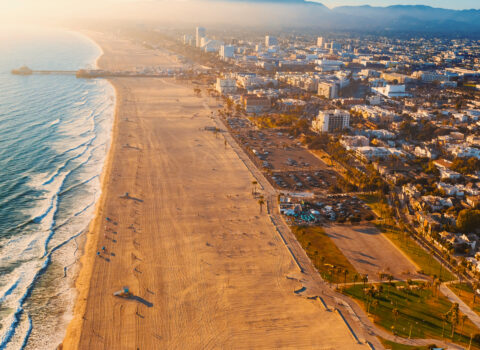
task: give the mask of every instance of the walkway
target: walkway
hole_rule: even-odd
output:
[[[333,287],[323,280],[279,212],[277,201],[277,192],[263,174],[255,165],[229,132],[223,132],[222,134],[227,142],[234,150],[257,181],[259,186],[263,190],[268,212],[272,221],[290,253],[300,272],[298,279],[306,289],[300,294],[306,297],[320,297],[323,305],[331,311],[339,311],[344,317],[347,324],[352,330],[359,341],[363,343],[368,343],[375,349],[385,349],[377,337],[401,344],[415,346],[424,346],[432,344],[449,349],[464,349],[464,347],[436,339],[408,339],[395,336],[389,332],[379,328],[370,320],[363,309],[354,301],[348,297],[335,291]],[[220,130],[225,130],[226,128],[219,116],[212,112],[212,118]],[[207,105],[203,105],[206,109],[210,110]]]
[[[479,329],[480,327],[480,316],[476,313],[462,300],[451,290],[448,288],[446,284],[441,284],[440,287],[440,291],[453,303],[458,303],[460,311],[468,317],[472,323],[474,323]]]

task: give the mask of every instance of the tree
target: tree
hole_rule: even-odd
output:
[[[253,186],[253,188],[252,193],[255,194],[256,194],[256,187],[258,183],[255,179],[254,181],[251,182]]]
[[[451,308],[449,312],[450,316],[451,327],[452,329],[451,335],[452,339],[453,340],[455,329],[459,321],[459,305],[458,303],[454,303]]]
[[[476,228],[480,227],[480,210],[466,209],[459,211],[459,213],[457,219],[457,227],[460,231],[465,232],[471,232],[475,230]]]
[[[264,199],[262,198],[261,197],[258,201],[260,208],[260,213],[262,213],[263,206],[265,203]]]
[[[474,304],[476,299],[477,291],[480,287],[480,283],[477,281],[476,281],[473,286],[473,304]]]
[[[362,278],[364,289],[365,287],[365,286],[368,281],[368,275],[366,274],[362,276]]]
[[[399,316],[399,310],[397,308],[393,308],[392,310],[392,314],[394,319],[394,326],[395,326]]]
[[[344,272],[344,283],[346,286],[346,282],[347,276],[349,273],[348,269],[345,269]]]
[[[462,324],[461,332],[459,333],[463,333],[464,324],[467,318],[468,318],[467,315],[462,315],[461,319],[462,323]]]
[[[441,315],[442,321],[442,339],[444,336],[445,323],[447,319],[447,314],[443,314]]]

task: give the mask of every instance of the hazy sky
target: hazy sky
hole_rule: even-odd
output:
[[[316,0],[329,7],[332,7],[346,5],[361,5],[384,6],[403,4],[404,5],[428,5],[434,7],[448,8],[455,9],[480,9],[480,0],[411,0]]]
[[[175,19],[186,21],[197,21],[199,15],[194,13],[198,5],[206,20],[217,15],[220,9],[218,4],[214,9],[201,5],[200,0],[0,0],[0,26],[24,26],[34,22],[51,23],[57,19],[67,22],[73,18],[87,18],[106,19],[110,18],[147,19],[157,20],[166,18],[170,20]],[[361,5],[386,6],[396,4],[421,4],[439,7],[460,9],[471,8],[480,9],[480,0],[317,0],[327,6],[332,7],[347,5]],[[235,5],[247,11],[251,5],[247,3],[240,3]],[[184,15],[186,10],[190,13],[189,17]]]

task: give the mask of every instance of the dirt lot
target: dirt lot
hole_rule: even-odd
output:
[[[417,269],[413,263],[407,258],[385,237],[374,227],[369,225],[358,225],[354,226],[346,225],[338,225],[332,224],[324,227],[326,233],[330,237],[359,272],[368,275],[371,281],[379,279],[378,272],[384,272],[392,274],[397,279],[422,278],[416,273]]]

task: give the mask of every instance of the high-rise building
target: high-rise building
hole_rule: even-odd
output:
[[[332,41],[330,45],[330,49],[333,50],[341,50],[342,47],[341,44],[334,41]]]
[[[341,110],[331,110],[327,111],[320,111],[317,117],[312,123],[312,130],[316,132],[332,132],[342,130],[349,127],[350,115],[348,112]]]
[[[219,54],[222,59],[230,58],[234,57],[234,53],[235,47],[232,45],[222,45],[220,48],[220,52]]]
[[[193,37],[191,35],[187,35],[187,34],[183,36],[183,43],[186,45],[193,45]]]
[[[318,47],[322,48],[324,44],[324,38],[322,37],[317,37],[317,47]]]
[[[276,37],[270,36],[266,35],[268,36],[265,36],[265,45],[266,47],[270,47],[273,46],[278,45],[278,41]]]
[[[197,27],[196,30],[196,47],[201,47],[201,39],[205,37],[206,35],[206,29],[202,27]]]
[[[215,84],[216,91],[217,91],[222,94],[231,93],[235,93],[237,89],[236,82],[236,80],[227,78],[226,79],[218,78],[217,77],[216,86]]]
[[[337,98],[338,96],[338,87],[337,83],[332,81],[333,82],[327,81],[329,82],[319,82],[318,85],[318,95],[326,98],[329,99]]]

